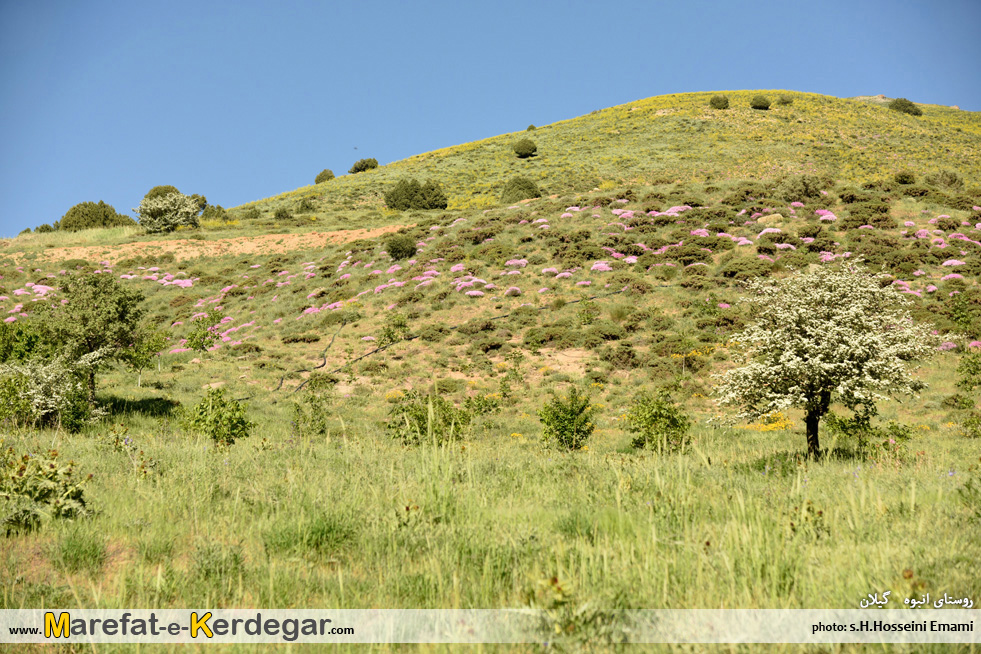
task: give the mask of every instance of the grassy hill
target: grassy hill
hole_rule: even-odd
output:
[[[26,235],[7,243],[0,264],[5,339],[33,319],[32,301],[57,300],[64,277],[100,272],[144,293],[149,318],[169,339],[137,388],[137,373],[120,366],[101,375],[99,398],[111,415],[76,434],[24,426],[8,414],[0,444],[18,453],[57,448],[95,477],[85,490],[98,516],[6,539],[0,566],[3,608],[79,600],[80,604],[385,607],[539,606],[584,632],[597,628],[576,607],[849,607],[874,590],[981,596],[974,562],[980,557],[977,449],[970,421],[978,400],[957,390],[957,364],[981,345],[981,117],[929,104],[917,118],[875,103],[782,91],[793,103],[758,112],[747,107],[756,91],[733,91],[726,112],[708,109],[708,93],[650,98],[567,121],[426,154],[232,209],[229,221],[184,234],[148,237],[133,229]],[[736,336],[755,316],[740,301],[746,281],[860,258],[912,301],[915,318],[932,322],[945,344],[915,375],[929,385],[919,398],[880,405],[881,425],[893,419],[909,442],[871,451],[846,433],[823,434],[830,455],[821,462],[805,460],[802,415],[794,410],[754,424],[725,424],[712,396],[713,374],[732,367]],[[634,448],[624,420],[640,393],[665,388],[693,423],[691,447],[679,455]],[[597,429],[581,450],[542,449],[539,409],[574,386],[589,396]],[[244,401],[254,434],[223,450],[180,419],[212,387]],[[396,212],[384,208],[382,194],[401,177],[438,180],[450,198],[448,210]],[[539,182],[545,197],[509,204],[496,199],[505,181],[519,173]],[[447,441],[401,427],[418,414],[461,419]],[[386,252],[395,232],[417,244],[417,254],[395,261]],[[510,144],[526,135],[538,143],[538,157],[519,161]],[[213,344],[193,347],[204,326],[219,334]],[[312,233],[356,227],[384,231],[326,235]]]
[[[981,119],[978,114],[935,105],[920,105],[925,115],[916,117],[890,110],[884,103],[785,91],[729,91],[730,109],[721,112],[708,107],[709,92],[659,96],[597,111],[585,116],[414,156],[358,175],[343,175],[324,184],[310,186],[247,205],[266,213],[282,207],[297,213],[320,215],[344,222],[335,212],[382,208],[381,193],[401,177],[433,178],[445,187],[452,209],[496,207],[501,188],[512,175],[525,175],[537,181],[547,193],[564,195],[585,192],[597,187],[668,182],[719,182],[742,179],[769,179],[790,174],[813,174],[853,184],[886,178],[907,167],[926,175],[949,169],[968,179],[981,180]],[[511,150],[512,143],[528,136],[538,144],[538,156],[520,161]],[[762,93],[774,102],[768,112],[750,109],[750,99]],[[314,203],[315,211],[295,211],[304,198]],[[775,103],[780,96],[793,100],[789,106]]]

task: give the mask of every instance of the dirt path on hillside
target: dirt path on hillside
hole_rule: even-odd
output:
[[[142,255],[159,255],[171,252],[178,262],[203,256],[214,257],[228,255],[280,254],[293,251],[322,248],[330,244],[338,244],[379,236],[397,231],[403,225],[393,225],[371,229],[359,229],[297,234],[274,234],[213,240],[178,239],[163,241],[150,241],[110,245],[51,248],[40,253],[43,258],[52,261],[72,259],[82,259],[88,261],[107,261],[111,266],[121,260]],[[16,257],[17,253],[9,253]]]

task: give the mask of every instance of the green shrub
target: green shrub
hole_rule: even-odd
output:
[[[681,451],[688,445],[691,421],[673,401],[667,391],[662,390],[656,394],[646,394],[637,399],[629,409],[626,418],[627,431],[635,435],[631,445],[636,448],[652,448],[659,454]]]
[[[737,258],[728,263],[721,269],[720,273],[723,277],[741,281],[763,276],[768,276],[772,270],[772,266],[767,262],[757,259],[741,258]]]
[[[334,173],[329,169],[325,169],[316,176],[315,180],[315,184],[320,184],[335,178]]]
[[[221,205],[207,205],[200,216],[201,221],[218,222],[226,222],[229,220],[227,212]]]
[[[932,186],[944,188],[952,190],[958,190],[964,188],[964,181],[956,172],[948,170],[943,170],[938,173],[927,176],[925,181]]]
[[[248,437],[255,425],[246,418],[245,407],[237,400],[225,397],[224,390],[220,388],[207,389],[206,396],[199,403],[185,414],[183,421],[185,428],[201,433],[211,438],[218,447],[225,447],[234,444],[236,439]]]
[[[434,180],[429,180],[421,186],[415,179],[400,179],[385,195],[385,201],[388,208],[401,211],[412,209],[419,210],[446,209],[448,205],[448,199],[438,184]]]
[[[417,245],[415,239],[405,234],[398,234],[391,237],[386,241],[385,248],[391,258],[396,261],[408,259],[417,254]]]
[[[117,213],[113,207],[100,200],[97,204],[93,202],[84,202],[74,205],[57,223],[58,229],[65,231],[78,231],[87,229],[126,226],[135,226],[136,222],[130,217]],[[43,230],[39,227],[37,231],[40,233]],[[52,228],[45,231],[53,231]]]
[[[906,197],[922,197],[927,196],[930,192],[929,188],[919,185],[906,185],[901,190],[902,195]]]
[[[536,126],[534,124],[530,124],[526,129],[526,131],[534,131],[536,130]]]
[[[777,186],[775,192],[778,197],[786,201],[803,201],[820,198],[823,184],[821,179],[812,175],[792,175],[783,178]]]
[[[386,428],[393,437],[405,444],[434,443],[444,443],[460,437],[466,432],[471,420],[471,415],[465,410],[456,408],[451,402],[440,395],[433,393],[422,395],[416,391],[408,391],[403,397],[399,398],[391,410]]]
[[[537,145],[530,139],[525,138],[520,140],[513,144],[513,150],[519,158],[528,158],[534,156],[537,151]]]
[[[981,411],[972,411],[964,421],[962,422],[961,429],[963,436],[974,439],[981,439]]]
[[[903,460],[909,456],[907,445],[913,434],[912,427],[892,420],[883,426],[871,425],[871,414],[856,413],[852,418],[844,418],[830,412],[825,417],[826,428],[829,434],[852,445],[854,454],[864,460],[874,461],[893,460]]]
[[[753,97],[750,103],[751,108],[757,110],[767,110],[770,108],[771,104],[770,100],[764,96],[758,95]]]
[[[722,95],[715,95],[710,99],[709,104],[711,108],[718,110],[724,110],[728,109],[730,105],[728,96]]]
[[[12,447],[0,452],[0,531],[8,536],[16,532],[35,530],[45,519],[62,518],[71,519],[87,514],[83,485],[91,476],[81,480],[76,479],[74,462],[63,463],[58,461],[59,452],[51,450],[45,454],[37,452],[16,456]]]
[[[281,207],[275,211],[274,216],[275,221],[288,221],[292,220],[293,216],[292,212],[285,208]]]
[[[525,177],[512,177],[505,185],[501,194],[501,202],[508,204],[522,200],[541,197],[541,192],[535,182]]]
[[[9,361],[23,361],[37,357],[45,358],[54,354],[59,344],[51,340],[41,320],[19,320],[12,323],[0,322],[0,363],[5,363]]]
[[[177,193],[180,193],[178,189],[171,185],[159,185],[152,188],[145,194],[144,199],[154,199]]]
[[[898,172],[894,175],[894,179],[896,183],[903,185],[908,185],[915,184],[916,180],[916,177],[914,172],[910,170],[904,170]]]
[[[589,397],[581,394],[578,388],[573,386],[565,398],[555,395],[538,413],[543,426],[542,439],[547,446],[554,444],[565,449],[575,450],[584,448],[595,427],[592,421],[592,408]]]
[[[261,211],[256,207],[250,207],[242,211],[241,216],[242,220],[257,220],[261,218]]]
[[[320,374],[309,378],[303,388],[303,393],[299,400],[293,402],[292,409],[293,417],[291,425],[294,432],[302,437],[319,437],[326,436],[329,432],[329,425],[330,411],[333,404],[333,390],[336,379],[328,375]]]
[[[957,387],[965,392],[973,394],[974,390],[981,387],[981,352],[972,352],[962,357],[956,369],[956,371],[960,376],[956,383]]]
[[[374,158],[365,158],[359,160],[353,164],[349,171],[349,174],[354,174],[366,171],[372,169],[378,168],[378,161]]]
[[[777,99],[776,103],[781,106],[789,106],[793,104],[793,99],[790,95],[782,94]]]
[[[921,116],[923,112],[916,104],[905,98],[897,98],[890,102],[887,106],[891,109],[914,116]]]
[[[896,221],[889,214],[889,204],[881,201],[871,201],[852,204],[848,208],[848,215],[840,221],[839,226],[845,229],[855,229],[863,225],[870,225],[878,229],[892,229],[896,227]]]

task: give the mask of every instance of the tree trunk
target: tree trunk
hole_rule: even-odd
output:
[[[808,456],[816,460],[820,458],[819,436],[818,431],[819,423],[821,415],[817,409],[810,409],[805,416],[806,434],[808,449]]]
[[[89,400],[90,404],[95,402],[96,376],[95,370],[93,369],[88,372],[88,380]]]

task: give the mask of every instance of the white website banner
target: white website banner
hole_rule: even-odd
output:
[[[530,609],[416,610],[412,609],[370,610],[205,609],[33,610],[0,610],[0,643],[203,643],[533,643],[572,639],[635,643],[981,643],[981,611],[972,609],[882,610],[843,609],[839,610],[632,610],[592,612],[590,619],[579,624],[575,616]]]

